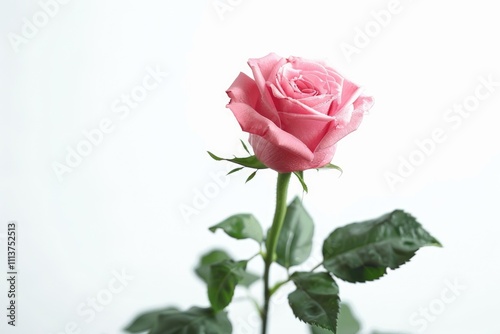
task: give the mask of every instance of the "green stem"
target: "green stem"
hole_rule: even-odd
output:
[[[270,290],[270,294],[271,296],[279,289],[284,285],[292,280],[290,278],[286,280],[275,284]]]
[[[289,282],[291,281],[291,277],[289,274],[289,278],[286,280],[276,283],[270,290],[270,294],[271,296],[279,289],[284,285]],[[323,265],[323,262],[320,263],[310,270],[310,272],[312,272]]]
[[[309,271],[312,272],[317,269],[323,265],[323,262],[320,263],[314,267],[314,268]]]
[[[287,199],[288,185],[291,177],[291,173],[279,173],[277,183],[276,206],[273,221],[266,243],[266,250],[264,278],[264,304],[262,316],[262,334],[266,334],[267,329],[269,305],[271,294],[269,283],[269,276],[271,264],[274,262],[275,258],[276,247],[280,232],[282,228],[286,212],[287,204]]]

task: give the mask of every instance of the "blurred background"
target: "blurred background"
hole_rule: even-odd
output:
[[[342,299],[349,303],[363,324],[363,334],[376,329],[397,333],[499,334],[498,303],[500,288],[497,282],[500,226],[497,211],[500,194],[500,131],[500,49],[497,37],[500,25],[495,4],[488,1],[373,0],[347,1],[236,0],[170,1],[23,0],[0,3],[0,234],[2,270],[6,276],[6,238],[8,222],[17,221],[18,286],[16,327],[8,326],[5,306],[0,327],[2,333],[79,334],[118,334],[141,311],[172,305],[185,309],[192,305],[209,306],[204,284],[192,273],[200,255],[213,248],[223,248],[241,260],[258,251],[252,241],[235,242],[222,233],[211,234],[206,228],[237,212],[252,212],[267,228],[273,214],[275,173],[265,170],[245,185],[246,172],[224,176],[231,166],[208,158],[207,149],[223,157],[241,153],[239,140],[247,138],[228,109],[225,91],[240,72],[251,73],[245,61],[272,53],[324,60],[375,97],[375,105],[358,130],[340,142],[333,162],[345,170],[341,177],[336,171],[305,172],[310,191],[303,201],[316,223],[315,246],[310,267],[320,262],[322,240],[338,226],[379,216],[398,207],[412,213],[445,247],[422,249],[412,261],[376,282],[355,285],[339,282]],[[271,303],[271,333],[308,333],[307,327],[294,318],[286,299],[288,288]],[[258,333],[259,322],[250,302],[240,301],[228,309],[235,333]],[[0,305],[7,306],[7,280],[0,280]],[[302,195],[299,183],[293,182],[290,196]],[[249,267],[260,273],[263,265],[255,259]],[[278,279],[285,274],[276,266],[272,278]],[[262,286],[258,284],[250,290],[260,298]],[[237,291],[237,298],[247,295],[245,291]]]

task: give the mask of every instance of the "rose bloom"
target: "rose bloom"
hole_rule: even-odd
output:
[[[336,143],[345,136],[359,127],[365,113],[373,106],[373,98],[363,95],[361,88],[343,77],[333,69],[320,62],[312,61],[297,57],[282,58],[273,53],[261,58],[249,59],[248,63],[252,70],[254,79],[241,72],[227,91],[230,101],[228,105],[239,123],[243,131],[250,133],[249,141],[258,159],[270,168],[282,173],[305,170],[324,166],[331,162],[336,149]]]

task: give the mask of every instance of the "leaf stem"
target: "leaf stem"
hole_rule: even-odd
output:
[[[264,304],[262,316],[262,334],[266,334],[267,332],[268,315],[270,298],[272,294],[269,284],[269,276],[271,264],[275,261],[276,255],[275,255],[277,243],[283,224],[286,212],[287,204],[287,197],[288,187],[291,175],[291,173],[279,173],[277,183],[276,206],[272,225],[266,243],[266,251],[264,277]]]
[[[271,296],[280,288],[287,283],[291,281],[291,276],[289,272],[288,274],[288,279],[284,280],[277,283],[270,289],[270,294]],[[323,262],[321,262],[310,270],[311,273],[323,265]]]
[[[288,279],[277,283],[270,289],[270,294],[271,296],[280,288],[287,283],[291,281],[291,278]]]
[[[310,272],[313,272],[314,271],[323,265],[323,262],[320,263],[310,270]]]
[[[247,260],[247,262],[249,262],[258,256],[262,254],[261,253],[260,251],[254,255]]]

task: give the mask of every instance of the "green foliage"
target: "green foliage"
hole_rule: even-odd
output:
[[[245,182],[246,183],[252,180],[255,176],[257,172],[258,171],[255,171],[251,173],[247,178]]]
[[[293,266],[303,263],[310,255],[312,247],[314,228],[314,224],[311,217],[304,208],[300,199],[297,197],[288,205],[283,225],[278,240],[276,251],[277,259],[275,261],[287,269]]]
[[[161,314],[166,314],[178,312],[178,309],[171,307],[145,312],[141,314],[134,319],[129,326],[127,326],[124,330],[130,333],[142,333],[151,329],[152,329],[158,320]]]
[[[341,174],[342,176],[343,172],[342,168],[336,165],[330,163],[326,165],[318,169],[318,170],[321,169],[333,169],[338,170]]]
[[[228,161],[246,167],[257,169],[267,169],[268,167],[264,165],[261,161],[259,161],[255,155],[253,155],[246,157],[235,157],[230,159],[226,158],[221,158],[210,152],[207,152],[210,156],[213,159],[217,161]]]
[[[260,278],[261,277],[257,275],[247,271],[246,270],[243,274],[243,276],[239,282],[238,283],[239,286],[242,286],[248,288],[254,283],[258,281]]]
[[[210,251],[201,257],[200,261],[198,265],[195,269],[195,273],[206,283],[208,282],[210,273],[210,268],[213,264],[227,260],[232,259],[225,251],[218,249],[214,250]]]
[[[296,272],[290,277],[295,284],[297,289],[288,295],[289,303],[296,317],[307,323],[336,333],[337,321],[340,305],[339,290],[337,285],[333,278],[326,272],[315,273],[307,272]]]
[[[223,310],[232,300],[236,286],[240,285],[247,288],[259,279],[259,276],[246,271],[247,261],[235,261],[223,250],[215,249],[202,256],[198,265],[195,269],[196,274],[207,284],[208,297],[212,307],[216,311]]]
[[[360,334],[361,325],[358,319],[355,317],[348,304],[342,302],[341,305],[338,319],[337,334]],[[332,331],[314,326],[310,326],[311,334],[331,334]],[[372,331],[371,334],[397,334],[395,333],[384,332],[376,331]]]
[[[227,175],[229,175],[239,171],[245,168],[246,167],[239,167],[235,168],[228,172]]]
[[[340,310],[338,318],[337,333],[342,334],[358,334],[361,328],[361,325],[352,312],[349,306],[345,303],[341,303]],[[314,326],[310,327],[312,334],[331,334],[332,331]]]
[[[340,303],[339,292],[334,276],[349,282],[363,282],[375,280],[386,274],[388,268],[395,269],[410,260],[422,246],[440,246],[439,242],[433,237],[409,214],[401,210],[396,210],[375,219],[351,224],[335,229],[323,243],[323,265],[328,272],[295,272],[286,280],[269,286],[269,270],[273,261],[287,269],[302,264],[311,254],[314,230],[314,222],[297,196],[287,207],[286,196],[287,189],[278,182],[277,192],[283,199],[277,207],[272,227],[266,239],[261,225],[252,214],[236,214],[209,228],[214,234],[219,228],[234,239],[253,239],[261,246],[266,242],[266,248],[275,250],[272,256],[261,251],[251,259],[261,254],[266,264],[264,275],[266,289],[266,302],[283,285],[292,280],[297,288],[287,296],[295,317],[310,325],[311,334],[359,334],[361,325],[348,306]],[[222,249],[215,249],[202,256],[194,272],[207,284],[207,292],[211,308],[193,307],[184,312],[172,307],[146,312],[138,316],[125,330],[130,333],[167,334],[228,334],[232,332],[232,326],[224,310],[232,301],[237,286],[248,288],[262,277],[246,271],[248,260],[236,261]],[[249,167],[258,169],[246,180],[251,180],[260,167],[255,157],[223,159],[209,153],[214,159],[231,161],[244,166],[233,169],[230,173]],[[263,319],[267,319],[268,304],[256,305]],[[303,188],[307,192],[302,172],[294,172]],[[340,169],[332,164],[323,168]],[[286,185],[292,173],[287,173]],[[278,180],[285,180],[283,173]]]
[[[417,250],[424,246],[440,246],[439,242],[426,231],[422,227],[411,215],[401,210],[395,210],[376,219],[363,222],[350,224],[335,230],[325,241],[323,245],[324,267],[334,275],[348,282],[364,282],[377,279],[386,274],[387,268],[396,269],[414,256]]]
[[[208,287],[208,297],[213,309],[217,311],[223,310],[231,301],[237,284],[243,277],[247,262],[245,261],[235,262],[232,260],[225,260],[211,265],[209,277],[207,285]]]
[[[358,320],[354,315],[351,309],[346,303],[342,303],[340,309],[337,331],[342,334],[357,334],[361,328],[361,326]]]
[[[186,311],[172,311],[168,313],[160,314],[157,321],[149,334],[192,334],[196,333],[211,334],[228,334],[232,333],[232,326],[227,316],[227,312],[216,312],[209,308],[192,307]]]
[[[251,154],[247,146],[243,141],[243,140],[240,139],[240,141],[245,151],[249,154]]]
[[[249,238],[254,240],[261,244],[263,241],[263,232],[262,228],[260,224],[255,217],[251,214],[238,214],[230,217],[226,219],[220,223],[209,228],[210,231],[214,232],[218,229],[221,229],[230,236],[236,239],[245,239]]]
[[[334,333],[331,330],[325,329],[315,326],[310,326],[311,334],[329,334]],[[338,333],[341,334],[341,332]]]
[[[294,174],[298,179],[302,186],[304,192],[307,193],[308,193],[308,189],[307,184],[306,184],[304,179],[304,175],[303,171],[299,171],[297,172],[293,172]]]

